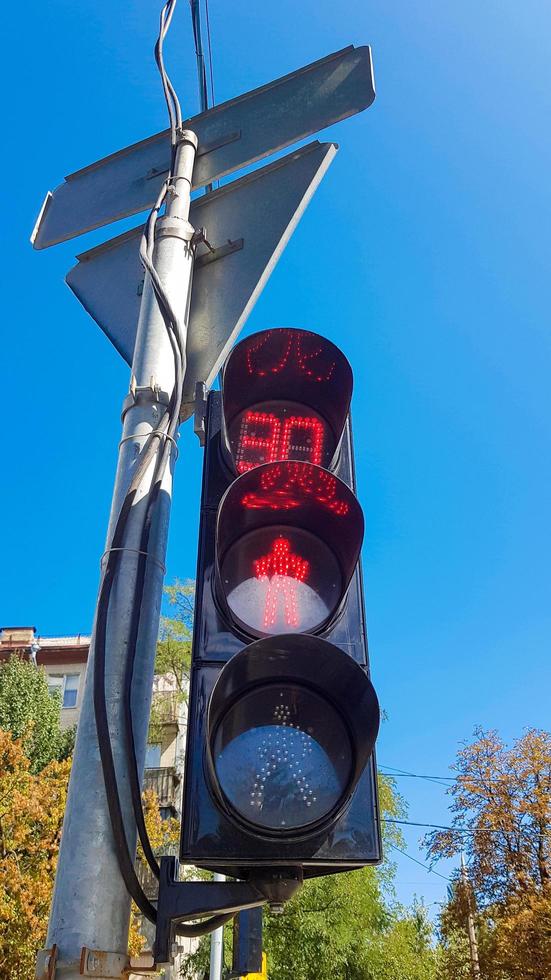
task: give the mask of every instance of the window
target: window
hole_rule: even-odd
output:
[[[48,675],[47,679],[48,689],[50,695],[57,693],[60,695],[60,701],[63,702],[63,693],[64,679],[63,675]]]
[[[73,708],[76,706],[77,700],[79,681],[79,674],[70,674],[65,676],[65,684],[63,696],[63,708]]]
[[[146,748],[145,769],[160,768],[161,764],[161,743],[148,743]]]
[[[72,708],[76,707],[77,702],[80,674],[73,674],[53,675],[47,675],[48,690],[50,694],[59,693],[62,708]]]

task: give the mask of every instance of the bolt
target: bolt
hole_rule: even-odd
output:
[[[93,953],[89,951],[87,958],[86,969],[90,971],[95,971],[99,968],[100,964],[99,958]]]

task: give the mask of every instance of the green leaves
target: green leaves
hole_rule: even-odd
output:
[[[39,773],[50,761],[65,759],[72,753],[74,742],[74,729],[62,730],[60,724],[61,703],[58,695],[51,695],[48,690],[45,672],[31,663],[13,655],[8,662],[0,664],[0,729],[11,732],[13,737],[21,739],[33,773]]]

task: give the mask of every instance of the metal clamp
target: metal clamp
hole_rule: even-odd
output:
[[[178,128],[176,136],[177,136],[177,144],[184,143],[188,143],[191,145],[197,150],[198,144],[198,138],[194,131],[184,128]]]
[[[195,230],[189,221],[176,215],[170,216],[163,216],[157,219],[155,230],[155,236],[156,240],[168,237],[174,237],[186,242],[190,242],[193,244],[194,238],[196,234]]]
[[[132,374],[129,393],[124,400],[122,409],[121,418],[123,420],[128,410],[136,405],[143,402],[158,403],[167,406],[170,402],[170,394],[166,391],[162,390],[152,377],[149,385],[141,386],[136,385],[136,377]]]
[[[130,957],[126,954],[107,951],[95,950],[83,947],[81,953],[80,966],[79,971],[81,976],[100,978],[104,980],[127,977],[131,974],[149,976],[157,972],[154,962],[153,953],[147,952],[135,957]]]
[[[200,227],[195,231],[193,236],[191,240],[193,246],[198,247],[196,246],[200,244],[204,244],[209,249],[210,253],[215,253],[216,249],[212,245],[207,238],[207,233],[205,227]]]
[[[194,431],[198,438],[201,447],[205,447],[206,437],[206,422],[207,400],[207,390],[204,382],[196,382],[195,390],[194,409]]]
[[[35,973],[36,980],[55,980],[57,959],[58,955],[58,948],[56,943],[51,948],[38,950]]]

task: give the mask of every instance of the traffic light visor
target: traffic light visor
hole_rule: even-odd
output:
[[[302,462],[286,461],[260,466],[246,472],[231,485],[221,502],[217,524],[217,582],[232,618],[252,636],[320,630],[332,618],[342,601],[358,560],[363,534],[363,515],[358,501],[347,485],[321,467]]]
[[[352,369],[342,352],[329,341],[310,331],[286,328],[261,331],[236,345],[226,362],[223,374],[223,445],[237,474],[264,463],[290,459],[306,461],[329,468],[334,461],[348,413],[352,389]]]
[[[331,817],[346,803],[371,753],[379,725],[379,708],[374,690],[364,671],[345,653],[328,642],[309,636],[278,636],[256,641],[227,663],[212,693],[208,709],[209,763],[214,786],[236,817],[270,834],[292,835],[308,832]]]

